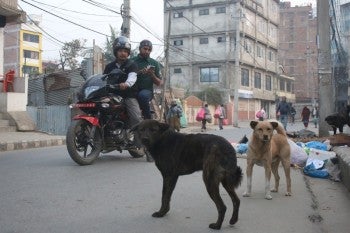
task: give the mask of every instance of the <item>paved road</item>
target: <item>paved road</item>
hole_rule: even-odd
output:
[[[170,212],[162,219],[151,218],[151,214],[159,208],[161,193],[161,177],[153,163],[147,163],[144,158],[134,159],[126,154],[113,153],[103,156],[92,166],[78,166],[69,158],[65,146],[55,146],[53,147],[4,152],[0,153],[0,232],[51,233],[60,233],[64,232],[103,233],[186,233],[213,232],[207,226],[216,219],[216,210],[206,191],[199,172],[180,178],[172,199]],[[328,180],[317,179],[306,177],[298,170],[292,170],[292,197],[284,197],[285,179],[281,171],[281,192],[273,195],[273,200],[269,201],[264,199],[263,169],[255,166],[253,180],[253,195],[249,198],[242,198],[245,187],[245,179],[237,191],[241,199],[241,206],[239,220],[235,226],[229,226],[228,222],[232,209],[228,195],[221,189],[224,201],[228,208],[221,232],[241,232],[245,233],[260,232],[304,232],[331,232],[344,233],[350,230],[350,195],[341,183],[334,183]],[[246,132],[231,127],[222,131],[216,131],[211,133],[228,135],[229,139],[237,141]],[[240,158],[237,163],[245,170],[245,159]]]

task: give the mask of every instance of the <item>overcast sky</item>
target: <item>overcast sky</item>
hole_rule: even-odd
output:
[[[110,25],[119,31],[121,26],[122,20],[120,13],[120,8],[124,0],[22,0],[18,0],[19,5],[28,15],[35,14],[43,16],[41,26],[44,30],[43,45],[43,60],[58,60],[59,56],[59,52],[63,42],[68,42],[74,39],[87,39],[86,46],[92,46],[94,39],[96,45],[104,48],[106,40],[106,35],[110,36]],[[155,44],[153,53],[151,55],[155,58],[163,53],[163,43],[161,39],[163,36],[163,0],[130,0],[132,21],[130,38],[133,43],[133,48],[136,48],[139,41],[143,39],[149,39]],[[316,7],[316,0],[291,0],[293,6],[311,3]],[[94,2],[102,8],[88,2]]]

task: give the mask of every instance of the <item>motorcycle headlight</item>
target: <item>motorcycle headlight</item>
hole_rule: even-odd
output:
[[[103,108],[109,108],[110,104],[109,106],[109,103],[102,103],[101,106]]]

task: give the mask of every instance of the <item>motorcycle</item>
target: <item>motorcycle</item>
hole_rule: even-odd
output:
[[[70,156],[78,165],[89,165],[93,163],[101,153],[107,153],[116,150],[120,152],[127,150],[132,157],[139,158],[145,155],[149,156],[147,151],[140,146],[138,146],[133,134],[128,128],[126,122],[128,118],[124,99],[118,94],[119,85],[109,81],[109,77],[117,78],[123,73],[120,69],[115,69],[109,74],[100,74],[94,75],[87,79],[80,89],[77,94],[78,102],[70,105],[70,109],[77,109],[83,113],[75,115],[67,131],[66,138],[66,145]]]

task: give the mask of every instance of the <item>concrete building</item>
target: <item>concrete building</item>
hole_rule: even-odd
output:
[[[317,18],[314,17],[312,11],[312,5],[291,7],[291,2],[281,2],[280,7],[279,42],[279,61],[289,76],[295,77],[294,90],[295,92],[296,102],[302,104],[316,104],[318,97],[318,65],[317,60],[318,54],[316,41],[317,35]]]
[[[4,27],[9,24],[19,24],[23,22],[25,22],[25,12],[21,11],[17,9],[17,0],[0,0],[0,75],[4,75],[4,69],[3,65],[4,61]]]
[[[279,65],[277,57],[278,47],[279,1],[275,0],[256,1],[250,0],[239,1],[235,0],[226,1],[212,0],[173,0],[164,2],[165,36],[169,44],[167,84],[171,87],[182,88],[192,93],[200,92],[209,87],[218,88],[224,98],[230,124],[237,120],[255,119],[255,112],[264,106],[270,118],[275,116],[275,105],[281,96],[286,96],[289,102],[294,102],[293,85],[294,78],[288,76]]]
[[[37,75],[42,73],[42,35],[40,27],[39,29],[42,20],[40,15],[28,15],[26,23],[18,24],[9,24],[5,26],[4,33],[4,53],[6,56],[4,59],[4,69],[7,70],[14,69],[18,77],[23,77],[26,75]]]

